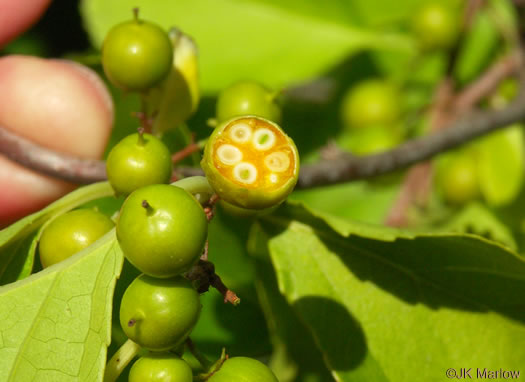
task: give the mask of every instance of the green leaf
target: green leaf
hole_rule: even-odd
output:
[[[503,42],[506,48],[514,49],[517,42],[513,40],[515,31],[519,30],[520,16],[516,7],[512,0],[488,0],[487,6],[490,13],[489,14],[499,31],[506,38]]]
[[[301,201],[309,207],[329,214],[343,218],[349,218],[364,222],[379,224],[383,221],[398,193],[399,189],[398,182],[394,182],[390,179],[383,178],[383,181],[378,179],[371,182],[361,181],[311,189],[297,190],[290,195],[289,200]]]
[[[456,78],[463,85],[471,81],[485,69],[492,60],[497,49],[500,35],[498,30],[490,16],[486,10],[480,10],[475,16],[468,34],[467,34],[458,56],[457,63],[454,72]]]
[[[10,226],[0,231],[0,285],[6,284],[27,277],[31,272],[33,267],[34,255],[38,237],[38,230],[48,220],[91,200],[101,197],[114,194],[108,182],[101,182],[84,187],[76,190],[67,195],[43,209],[18,221]]]
[[[43,381],[101,381],[106,360],[106,349],[110,341],[111,311],[113,288],[122,266],[123,256],[116,241],[114,229],[91,246],[68,259],[20,281],[0,288],[0,365],[0,380],[8,382]]]
[[[517,250],[517,244],[509,228],[495,217],[491,211],[482,205],[474,202],[469,204],[465,207],[449,221],[442,226],[438,227],[437,231],[446,232],[454,232],[475,234],[486,238],[490,240],[494,240],[507,246],[512,250]]]
[[[269,247],[281,291],[312,332],[328,366],[338,381],[444,381],[446,368],[459,367],[517,370],[525,363],[525,350],[522,345],[525,316],[525,264],[519,256],[494,243],[472,235],[444,234],[419,234],[367,226],[326,217],[295,204],[288,204],[262,222],[265,231],[276,236],[269,240]]]
[[[256,259],[256,287],[258,296],[267,321],[270,337],[274,350],[269,364],[280,382],[303,381],[313,382],[332,381],[330,374],[323,363],[322,355],[317,347],[311,334],[281,294],[278,288],[276,276],[270,261],[267,245],[268,238],[257,223],[253,225],[248,244],[250,254]]]
[[[479,182],[481,191],[484,197],[491,206],[498,206],[506,204],[514,200],[520,191],[523,184],[525,168],[525,139],[522,125],[515,125],[513,126],[493,133],[477,142],[477,166]]]
[[[409,37],[398,34],[386,34],[355,27],[352,4],[335,0],[322,2],[296,0],[292,2],[253,0],[238,1],[226,0],[188,0],[172,1],[120,0],[116,1],[94,0],[83,0],[81,7],[85,25],[94,45],[100,47],[105,35],[112,26],[132,17],[131,8],[139,7],[143,18],[157,23],[167,29],[175,25],[195,39],[199,48],[202,88],[205,93],[213,93],[241,78],[251,78],[264,82],[268,86],[278,89],[293,82],[308,80],[329,69],[349,55],[361,50],[370,48],[409,52],[413,47]]]
[[[373,1],[359,0],[352,2],[358,13],[365,23],[369,25],[376,26],[387,25],[397,21],[404,20],[410,17],[413,13],[421,4],[421,0],[402,0],[393,2],[389,0],[375,0]]]

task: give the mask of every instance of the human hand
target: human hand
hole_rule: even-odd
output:
[[[0,125],[41,145],[57,151],[89,159],[97,159],[101,157],[110,134],[113,121],[113,106],[111,97],[102,80],[91,70],[78,64],[63,60],[42,59],[28,56],[7,56],[0,59]],[[40,174],[18,165],[0,154],[0,227],[5,226],[41,208],[75,188],[75,185]],[[0,47],[4,45],[34,23],[44,12],[50,0],[0,0]]]

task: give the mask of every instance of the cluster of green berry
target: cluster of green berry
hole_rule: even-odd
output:
[[[349,150],[356,155],[371,154],[391,149],[401,143],[405,135],[405,131],[401,128],[402,106],[402,90],[397,82],[380,78],[372,78],[360,82],[346,90],[341,101],[341,119],[345,128],[339,142],[343,148]],[[419,46],[418,54],[426,54],[437,51],[444,51],[451,48],[456,41],[459,27],[455,9],[451,5],[444,2],[429,1],[422,4],[413,14],[409,27]]]
[[[513,201],[521,190],[524,178],[525,158],[524,151],[525,147],[522,124],[513,124],[502,130],[494,132],[459,149],[440,156],[437,161],[436,176],[438,190],[443,200],[452,205],[462,205],[475,200],[482,200],[491,206],[498,207],[505,205]],[[517,94],[517,81],[511,78],[502,82],[495,92],[486,101],[485,106],[491,108],[502,108],[509,104]]]
[[[130,371],[129,381],[147,381],[174,380],[188,382],[193,380],[192,368],[175,352],[184,342],[197,322],[201,311],[200,297],[193,284],[182,275],[199,260],[207,238],[208,221],[202,207],[192,194],[181,188],[168,184],[171,172],[171,162],[169,151],[159,139],[147,134],[137,133],[124,139],[111,150],[107,164],[107,173],[115,193],[127,196],[118,216],[116,227],[118,241],[128,261],[142,272],[127,288],[121,300],[120,321],[123,330],[130,340],[151,352],[136,361]],[[70,256],[91,244],[115,226],[111,220],[101,213],[90,209],[80,209],[63,214],[46,227],[41,237],[39,249],[42,264],[47,267]],[[270,370],[261,362],[245,357],[235,357],[226,360],[222,359],[210,372],[206,381],[277,381]]]
[[[129,374],[129,381],[169,381],[190,382],[193,378],[191,368],[178,354],[199,318],[201,307],[199,295],[194,286],[184,275],[199,261],[207,240],[208,220],[203,208],[194,196],[184,189],[169,184],[172,172],[171,154],[162,140],[139,129],[138,133],[130,135],[114,146],[108,156],[106,168],[108,179],[116,194],[127,196],[118,215],[116,227],[117,238],[126,259],[142,273],[128,286],[121,300],[120,321],[123,330],[130,340],[151,352],[134,363]],[[225,205],[235,212],[255,214],[281,203],[291,191],[297,180],[299,161],[296,147],[275,122],[280,121],[280,110],[269,90],[253,81],[243,81],[233,85],[220,94],[217,106],[217,119],[220,124],[208,140],[202,164],[211,186]],[[155,88],[163,88],[162,97],[166,98],[166,79],[175,61],[171,38],[157,25],[141,20],[136,13],[134,20],[117,25],[108,33],[103,46],[103,64],[105,72],[112,83],[124,90],[157,96]],[[222,359],[208,371],[204,379],[212,382],[231,381],[276,381],[275,377],[265,365],[251,358],[236,357],[228,359]],[[175,108],[181,105],[168,105]]]
[[[198,285],[189,276],[201,257],[206,245],[209,219],[197,198],[185,189],[170,184],[173,168],[170,150],[159,137],[162,128],[151,134],[140,128],[138,132],[127,136],[114,146],[107,156],[106,169],[108,180],[116,195],[126,197],[116,218],[116,236],[125,258],[142,273],[129,284],[122,297],[119,315],[120,326],[131,342],[149,351],[132,365],[129,376],[130,382],[165,381],[191,382],[194,378],[192,368],[181,357],[186,342],[200,315],[201,307]],[[274,93],[255,81],[241,81],[225,89],[218,97],[216,119],[218,125],[208,140],[201,163],[210,185],[228,212],[244,216],[258,215],[280,204],[292,190],[298,178],[299,164],[298,152],[292,140],[279,127],[281,112]],[[179,102],[183,94],[170,92],[170,86],[180,91],[180,86],[169,81],[172,70],[185,71],[187,80],[195,75],[194,62],[186,61],[186,67],[177,58],[174,48],[184,40],[180,34],[170,35],[157,25],[140,19],[136,10],[134,19],[117,25],[109,31],[103,44],[102,61],[105,73],[112,83],[123,90],[137,92],[162,110],[154,110],[156,116],[176,125],[180,118],[165,110],[180,108],[183,103],[193,105],[186,108],[185,117],[194,108],[198,90],[194,89],[192,102]],[[79,209],[62,214],[44,228],[39,245],[41,262],[44,267],[57,263],[89,246],[114,227],[113,220],[93,209]],[[259,361],[244,357],[223,357],[199,378],[212,382],[235,381],[274,382],[278,381],[269,368]]]
[[[192,368],[177,354],[197,322],[201,311],[200,297],[193,284],[183,276],[199,259],[207,238],[208,221],[202,207],[192,195],[184,189],[169,184],[152,184],[135,189],[126,199],[120,211],[116,228],[118,241],[127,259],[142,272],[127,288],[121,300],[120,321],[124,333],[134,342],[150,352],[136,361],[130,371],[129,382],[164,381],[193,382]],[[236,357],[222,361],[206,375],[206,381],[277,381],[270,370],[258,361],[243,357]]]
[[[449,205],[461,205],[477,199],[486,201],[489,205],[500,206],[512,201],[520,191],[523,177],[521,173],[524,165],[522,135],[519,128],[515,126],[474,142],[460,150],[440,156],[436,163],[436,190],[441,199]],[[342,98],[340,109],[341,118],[344,128],[338,143],[345,149],[359,155],[376,153],[390,149],[401,143],[407,133],[406,128],[400,128],[404,123],[406,105],[402,104],[402,93],[410,86],[405,83],[378,78],[373,78],[362,81],[346,90]],[[458,13],[458,5],[448,1],[438,2],[431,0],[422,3],[412,15],[409,27],[419,46],[415,57],[429,57],[450,50],[458,41],[459,24]],[[506,81],[487,103],[487,107],[500,107],[508,103],[515,96],[516,90],[515,82]],[[505,177],[513,181],[502,179],[498,172],[507,172]],[[506,163],[497,159],[496,153],[506,158]],[[419,61],[414,60],[414,66]]]
[[[189,382],[193,380],[193,370],[180,356],[192,330],[198,321],[201,310],[199,282],[191,276],[206,247],[209,218],[198,199],[185,189],[169,184],[173,170],[172,154],[160,137],[168,125],[176,126],[195,109],[198,98],[194,45],[179,31],[167,33],[157,25],[140,19],[136,10],[134,19],[115,26],[107,34],[102,51],[102,64],[108,79],[116,86],[124,91],[138,92],[148,105],[144,112],[155,116],[154,127],[159,119],[165,125],[146,133],[145,126],[118,142],[109,153],[106,162],[106,174],[116,196],[126,197],[116,218],[116,237],[125,258],[142,273],[129,284],[121,299],[119,318],[122,329],[133,345],[150,351],[134,363],[129,374],[129,381],[168,381]],[[293,189],[298,178],[299,158],[296,146],[279,126],[281,111],[275,94],[256,81],[237,81],[218,96],[215,130],[207,140],[201,164],[210,186],[227,212],[243,216],[259,215],[279,205]],[[41,262],[45,268],[87,247],[115,226],[111,219],[93,209],[79,209],[60,215],[44,228],[39,245]],[[277,382],[276,378],[267,366],[258,361],[244,357],[229,358],[224,356],[200,376],[201,380],[214,382],[229,381]],[[118,373],[108,367],[106,374],[113,381]],[[181,94],[182,88],[191,90]],[[188,81],[181,87],[179,81]]]

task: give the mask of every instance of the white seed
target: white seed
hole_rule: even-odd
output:
[[[252,135],[252,129],[248,124],[244,123],[241,122],[236,124],[230,128],[230,136],[233,141],[237,143],[244,143],[250,140],[250,139]]]
[[[233,170],[233,173],[235,180],[247,184],[251,184],[255,182],[257,178],[257,171],[256,167],[252,164],[247,162],[241,162],[236,165]]]
[[[253,135],[252,142],[256,149],[262,151],[267,150],[273,147],[275,143],[276,138],[274,132],[269,129],[265,128],[258,128]]]
[[[275,183],[274,184],[278,182],[278,177],[277,175],[272,173],[269,178],[271,183]]]
[[[232,145],[228,144],[222,144],[217,150],[217,155],[220,161],[224,164],[229,165],[233,165],[241,161],[243,157],[242,152],[236,147]]]
[[[270,170],[274,172],[283,172],[288,169],[290,165],[290,161],[289,156],[284,152],[280,151],[278,152],[274,152],[268,155],[264,160],[266,167]]]

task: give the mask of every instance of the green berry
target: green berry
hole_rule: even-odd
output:
[[[137,17],[133,20],[124,22],[113,27],[107,34],[102,47],[102,62],[105,74],[114,85],[127,91],[145,91],[161,82],[170,72],[173,58],[173,50],[171,42],[166,32],[156,24],[141,20]]]
[[[159,184],[143,187],[131,193],[122,206],[116,228],[117,239],[126,258],[143,273],[156,277],[172,277],[188,270],[200,258],[207,236],[208,221],[202,207],[192,195],[185,190],[176,186]]]
[[[389,83],[381,80],[366,80],[351,88],[345,94],[341,106],[341,114],[344,125],[348,128],[362,128],[379,125],[386,126],[393,124],[399,119],[401,107],[399,103],[400,97],[396,88]]]
[[[295,144],[281,129],[277,124],[263,118],[252,116],[245,116],[232,119],[218,126],[208,140],[205,149],[201,165],[210,184],[220,198],[233,205],[241,208],[258,210],[275,206],[285,200],[297,182],[299,170],[299,157]]]
[[[154,351],[166,351],[179,345],[187,338],[198,320],[201,308],[199,294],[193,289],[191,282],[180,276],[174,278],[160,279],[142,274],[129,285],[122,298],[120,309],[120,322],[123,330],[130,339],[145,348]]]
[[[53,220],[43,231],[39,243],[39,251],[41,263],[44,268],[59,262],[69,257],[87,247],[109,231],[114,227],[113,221],[103,214],[91,209],[78,209],[66,213]]]
[[[413,16],[412,23],[412,29],[415,37],[419,40],[421,48],[425,50],[448,49],[454,44],[457,38],[459,25],[456,11],[442,1],[425,3]]]
[[[148,185],[166,183],[170,182],[172,171],[172,164],[170,152],[163,142],[157,138],[149,134],[143,133],[136,133],[126,137],[113,147],[108,156],[106,163],[106,170],[109,181],[116,193],[126,195],[137,189]]]
[[[192,370],[190,366],[183,360],[171,353],[162,353],[151,353],[138,359],[131,368],[129,373],[128,382],[193,382]]]
[[[480,196],[480,190],[477,171],[476,157],[470,152],[451,153],[442,159],[438,164],[437,173],[437,186],[444,200],[448,203],[455,205],[464,204],[477,198]]]
[[[278,380],[269,368],[261,362],[251,358],[243,357],[235,357],[227,359],[221,366],[220,369],[211,376],[206,382],[278,382]]]
[[[271,91],[256,81],[244,80],[235,83],[224,89],[218,96],[216,108],[216,115],[218,122],[223,122],[234,117],[249,115],[255,115],[272,121],[278,123],[281,121],[281,108],[275,101],[275,93]]]

